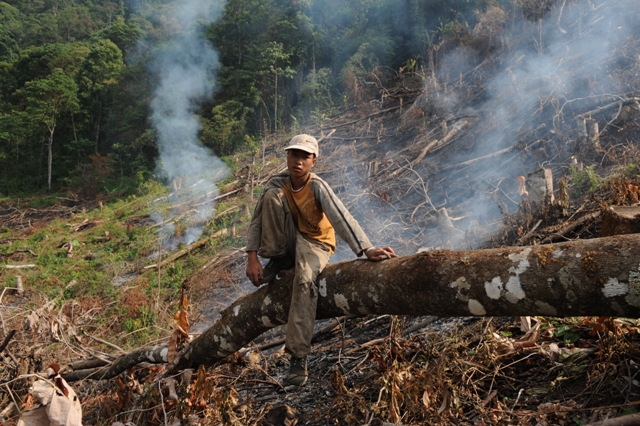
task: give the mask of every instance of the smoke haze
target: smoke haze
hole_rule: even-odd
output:
[[[481,103],[472,107],[459,104],[451,110],[452,115],[474,115],[484,122],[473,142],[473,149],[447,160],[450,165],[489,154],[514,145],[521,135],[544,123],[549,131],[556,126],[573,128],[575,116],[597,103],[608,102],[615,98],[617,81],[611,66],[612,58],[618,55],[630,36],[637,30],[628,17],[640,11],[640,3],[629,0],[616,2],[612,8],[612,0],[602,2],[580,1],[566,5],[559,19],[559,9],[552,10],[542,22],[526,21],[514,24],[513,28],[530,36],[529,41],[510,52],[502,62],[506,65],[484,83],[485,96]],[[487,193],[496,191],[505,175],[513,177],[503,188],[515,188],[515,177],[533,172],[537,166],[519,160],[513,155],[505,155],[484,163],[484,168],[468,178],[475,187],[475,193],[480,194],[471,210],[460,214],[483,218],[487,221],[498,221],[503,213]],[[569,142],[557,139],[548,132],[545,136],[548,156],[540,160],[538,165],[555,168],[561,167],[574,148]],[[448,65],[461,62],[460,67],[447,69],[448,74],[454,76],[465,72],[477,63],[465,64],[459,60],[461,55],[474,58],[474,54],[456,52],[444,62]],[[511,39],[528,39],[520,34],[515,33],[506,35]],[[556,2],[558,8],[567,2]],[[445,192],[454,191],[450,186]]]
[[[639,31],[637,18],[640,13],[640,2],[631,0],[617,1],[561,1],[556,2],[541,21],[522,19],[518,22],[509,22],[501,37],[508,50],[493,58],[469,48],[460,48],[449,52],[440,62],[436,84],[427,77],[427,84],[415,105],[422,102],[425,120],[432,115],[434,106],[441,121],[446,121],[448,130],[461,127],[462,122],[471,123],[452,143],[439,151],[428,154],[407,178],[406,185],[414,188],[411,196],[401,191],[394,196],[398,183],[378,183],[381,191],[388,189],[393,207],[386,213],[376,201],[367,206],[363,197],[356,198],[357,188],[352,195],[359,205],[350,206],[363,212],[375,212],[374,218],[365,218],[365,226],[372,231],[374,244],[386,244],[395,232],[413,243],[398,251],[408,254],[421,245],[432,248],[440,246],[444,241],[438,234],[437,210],[444,207],[459,220],[453,222],[455,229],[446,246],[455,249],[477,249],[466,236],[481,226],[486,240],[501,226],[505,213],[515,213],[520,203],[516,176],[526,176],[541,166],[551,168],[556,172],[567,171],[574,148],[575,115],[618,99],[625,86],[617,78],[616,65],[626,45]],[[545,152],[533,160],[533,152],[515,150],[507,154],[476,162],[471,166],[455,168],[458,164],[512,147],[521,139],[529,143],[538,139]],[[439,122],[433,122],[412,143],[426,144],[445,135],[437,129]],[[413,212],[410,219],[419,218],[413,225],[406,216],[404,224],[389,225],[398,220],[396,211]],[[351,257],[350,252],[341,250],[335,261]],[[422,178],[429,200],[421,193]],[[394,132],[401,139],[406,128]],[[542,124],[546,127],[537,134],[533,131]],[[414,156],[398,163],[405,166]],[[354,159],[346,158],[344,166],[348,166]],[[627,57],[629,61],[640,62],[637,58]],[[376,228],[386,230],[376,235]],[[490,57],[488,64],[480,62]]]

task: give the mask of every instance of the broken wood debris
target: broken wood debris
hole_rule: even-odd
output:
[[[196,249],[201,247],[212,239],[220,236],[227,235],[228,231],[226,228],[224,228],[215,232],[210,236],[193,243],[181,250],[172,254],[163,260],[157,263],[145,266],[144,269],[160,268],[174,261]]]
[[[4,264],[6,265],[1,265],[2,268],[9,269],[28,269],[37,267],[37,265],[35,264],[26,264],[18,265],[8,264]]]

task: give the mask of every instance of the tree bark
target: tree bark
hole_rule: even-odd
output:
[[[461,251],[444,250],[420,253],[376,263],[363,260],[348,261],[328,266],[318,278],[319,297],[317,320],[347,315],[381,314],[451,316],[605,316],[640,317],[640,235],[636,234],[537,246]],[[293,275],[290,271],[281,278],[239,299],[221,313],[221,318],[180,353],[169,370],[203,365],[211,365],[230,355],[269,329],[286,323]]]

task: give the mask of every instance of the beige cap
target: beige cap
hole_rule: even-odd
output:
[[[290,141],[289,144],[285,149],[286,150],[296,149],[311,153],[318,157],[319,155],[318,143],[315,138],[309,135],[305,134],[295,135]]]

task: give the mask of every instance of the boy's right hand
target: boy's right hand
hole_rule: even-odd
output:
[[[257,257],[257,252],[253,251],[248,252],[248,262],[246,270],[246,275],[256,288],[262,285],[259,281],[264,275],[264,271],[262,266]]]

